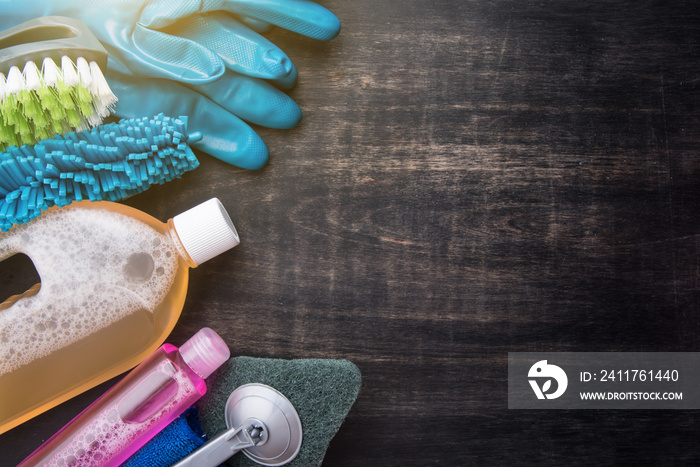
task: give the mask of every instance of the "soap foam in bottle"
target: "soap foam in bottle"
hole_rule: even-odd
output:
[[[164,223],[137,210],[117,203],[84,201],[61,208],[52,208],[30,223],[16,227],[0,235],[0,260],[22,251],[32,259],[42,283],[0,304],[0,433],[134,366],[158,347],[173,328],[183,307],[186,294],[189,269],[236,245],[239,237],[219,200],[213,199]]]

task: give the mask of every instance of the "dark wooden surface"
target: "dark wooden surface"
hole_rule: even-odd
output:
[[[348,358],[361,368],[364,383],[358,400],[330,447],[324,465],[579,465],[602,464],[671,465],[700,463],[700,430],[697,411],[508,411],[506,364],[508,351],[700,351],[700,65],[700,9],[697,2],[601,2],[325,0],[344,24],[340,37],[326,44],[276,30],[271,36],[299,66],[299,86],[291,93],[305,111],[302,124],[292,131],[259,130],[271,150],[271,164],[256,173],[236,169],[202,154],[200,168],[178,181],[152,189],[126,202],[164,220],[214,195],[226,204],[243,239],[239,248],[192,271],[188,303],[169,341],[178,345],[203,325],[211,326],[225,336],[235,354],[279,358]],[[104,385],[0,436],[1,465],[14,465],[108,387]],[[6,276],[20,282],[25,270],[18,259]]]

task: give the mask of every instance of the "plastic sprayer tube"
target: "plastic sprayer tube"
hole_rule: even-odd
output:
[[[124,378],[57,433],[19,465],[23,467],[34,466],[118,466],[203,395],[207,391],[204,379],[229,358],[229,349],[221,338],[211,329],[204,328],[179,348],[169,344],[165,344],[145,360]]]

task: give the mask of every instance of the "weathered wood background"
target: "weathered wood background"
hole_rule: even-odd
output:
[[[292,131],[259,130],[271,150],[271,164],[256,173],[237,169],[202,154],[200,168],[178,181],[151,189],[127,202],[164,220],[214,195],[227,206],[243,239],[239,248],[192,271],[188,301],[170,342],[180,344],[201,326],[212,326],[229,341],[235,354],[279,358],[348,358],[361,368],[364,383],[358,400],[330,447],[324,466],[413,465],[700,464],[700,428],[696,411],[508,411],[507,406],[507,351],[700,351],[700,8],[697,2],[537,1],[327,0],[322,2],[339,16],[344,27],[339,38],[323,44],[279,30],[269,34],[296,62],[301,78],[292,94],[304,111],[303,123]],[[15,465],[108,387],[104,385],[0,436],[0,465]],[[18,258],[3,272],[7,285],[32,281],[25,262]]]

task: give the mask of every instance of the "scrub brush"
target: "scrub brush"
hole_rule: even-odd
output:
[[[6,30],[0,33],[0,150],[11,145],[33,144],[54,135],[74,131],[82,131],[100,124],[112,111],[117,99],[110,89],[102,71],[107,65],[107,52],[86,26],[78,20],[57,16],[48,16],[35,19]]]
[[[152,118],[124,119],[116,123],[105,124],[84,132],[59,135],[35,145],[13,146],[0,154],[0,231],[9,230],[13,225],[25,223],[40,215],[42,211],[54,205],[61,206],[85,199],[117,201],[146,190],[150,186],[172,180],[197,167],[199,162],[187,144],[201,139],[201,133],[187,134],[187,117],[171,118],[160,114]]]

